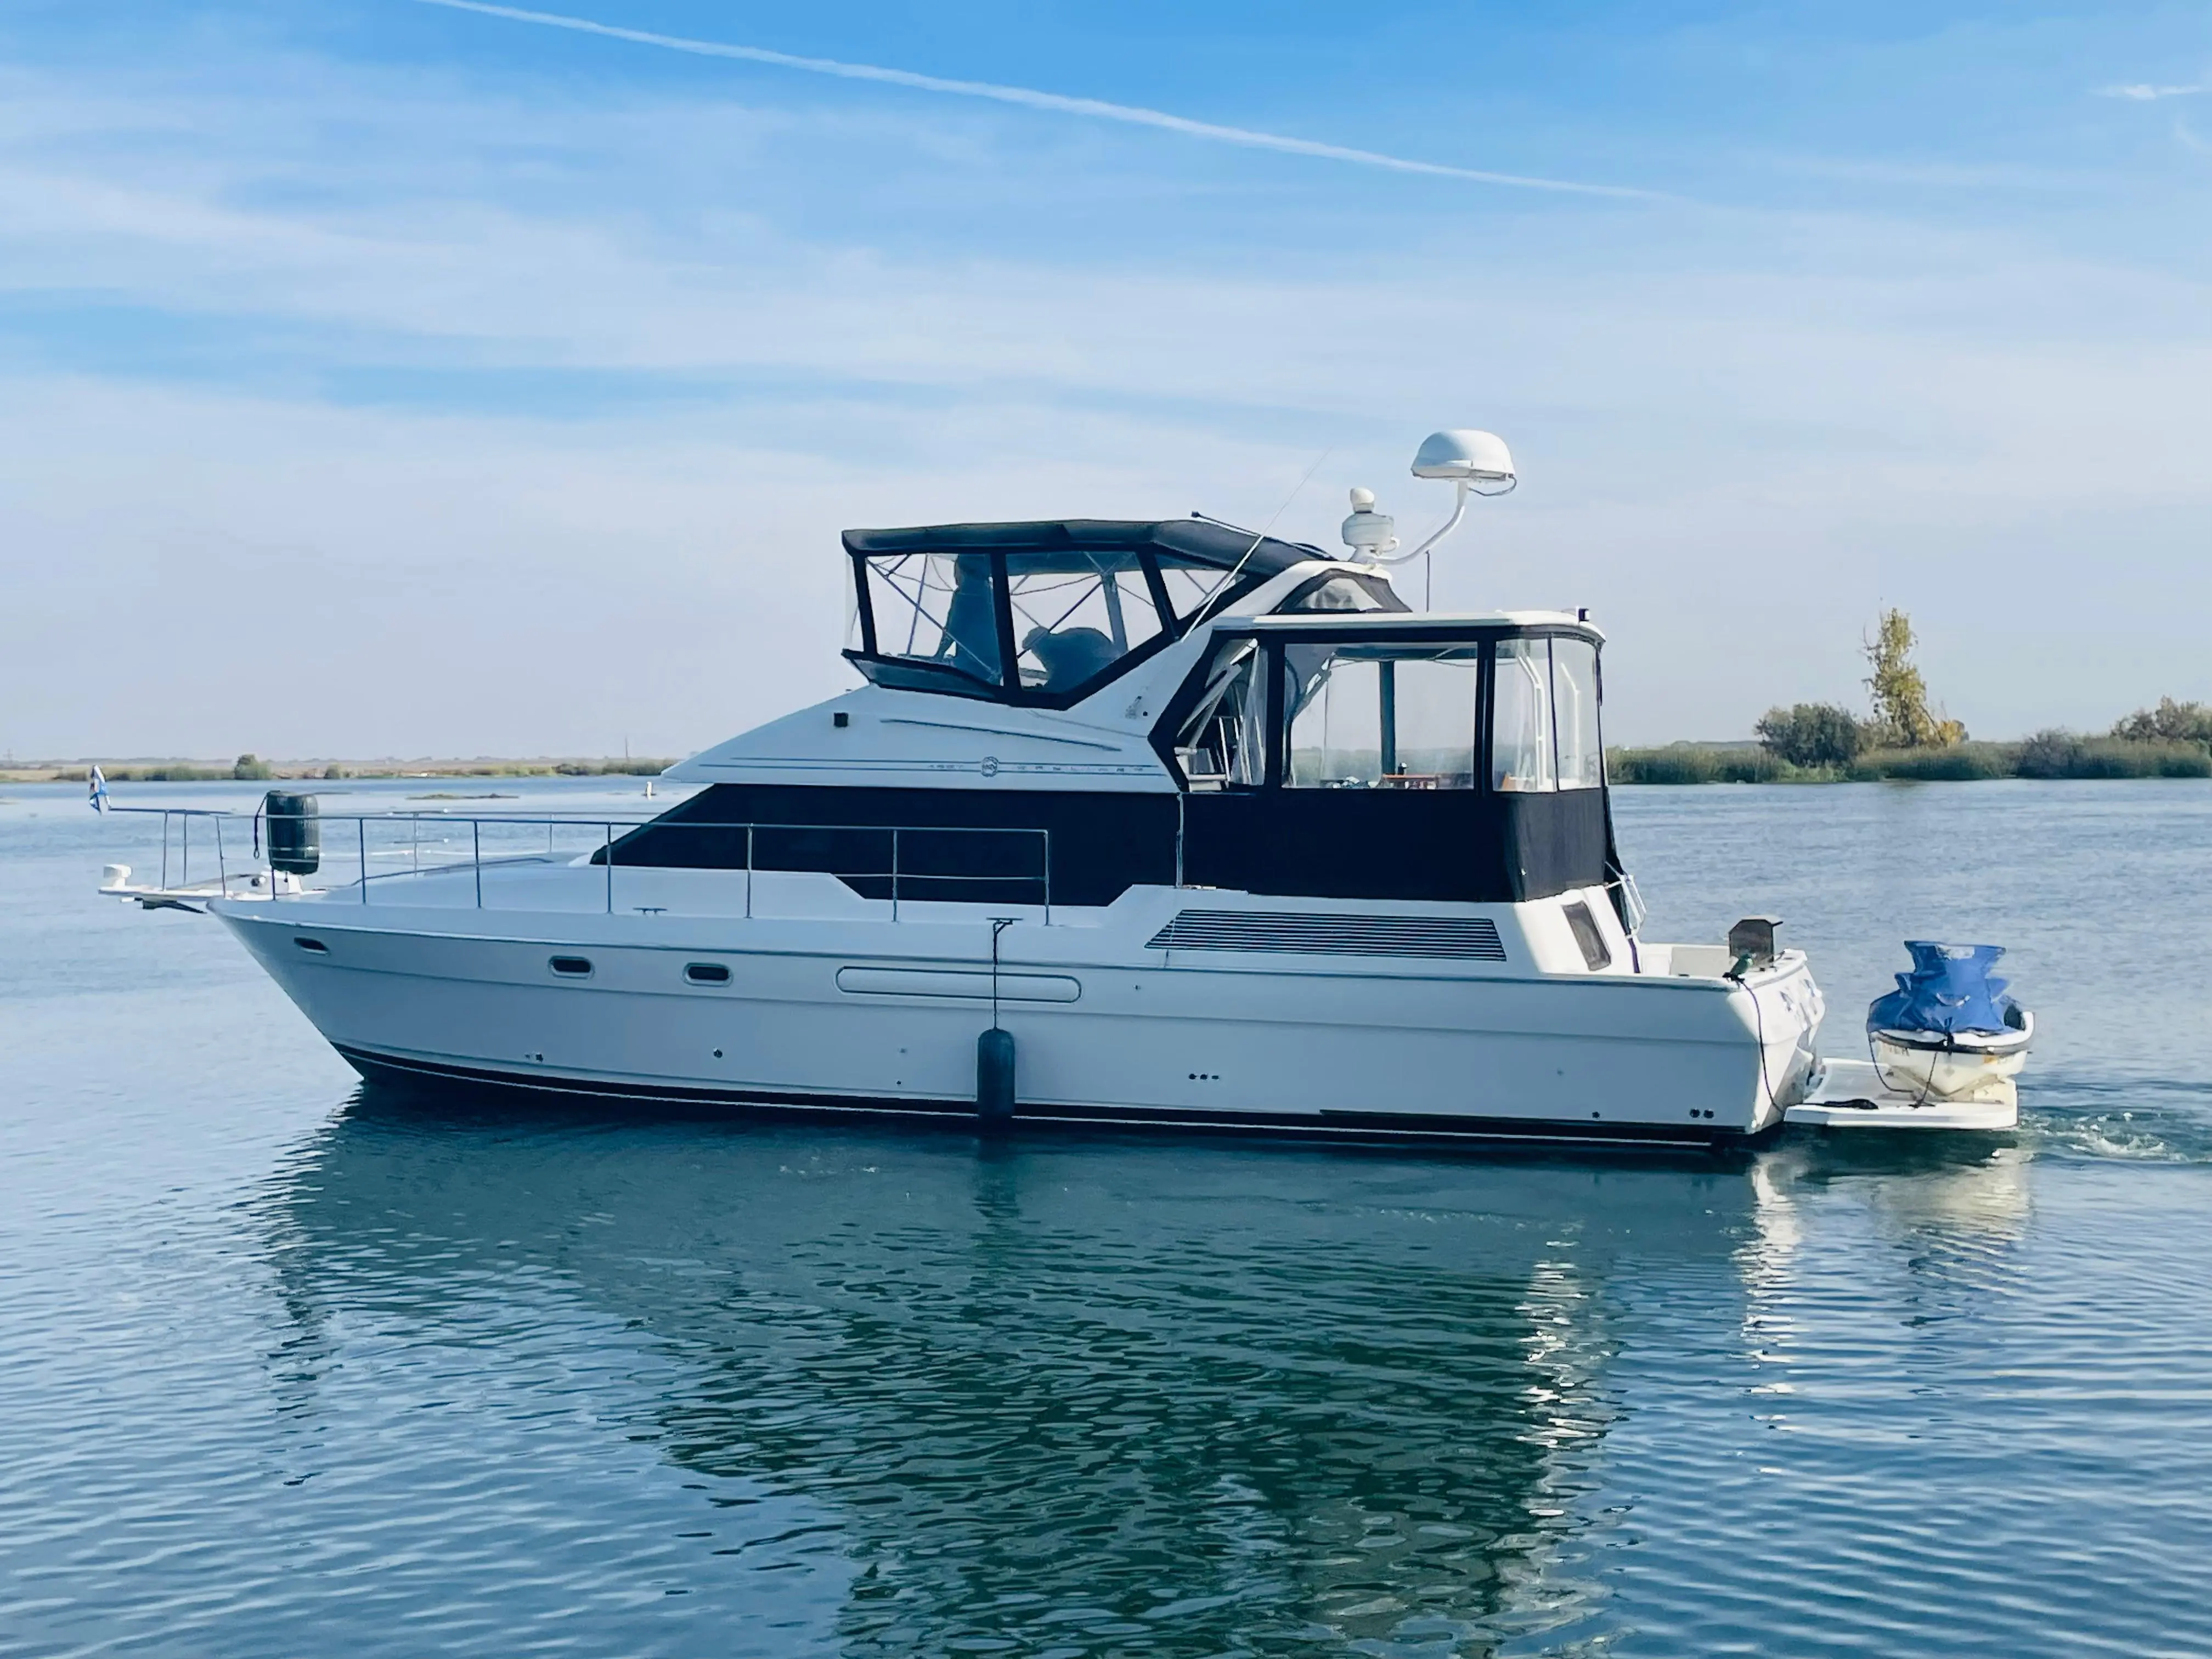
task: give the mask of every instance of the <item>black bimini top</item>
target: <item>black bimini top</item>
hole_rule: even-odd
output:
[[[854,556],[991,550],[1036,555],[1136,554],[1149,550],[1225,571],[1242,565],[1246,572],[1269,578],[1302,562],[1332,556],[1316,548],[1286,542],[1206,520],[1187,519],[1154,521],[1084,520],[969,524],[890,529],[854,529],[843,532],[843,545]],[[1091,568],[1090,563],[1070,559],[1069,568]]]
[[[854,566],[856,635],[846,654],[878,684],[1051,707],[1066,707],[1182,634],[1210,611],[1299,563],[1329,557],[1320,550],[1196,518],[1162,521],[1055,520],[847,531],[842,539]]]

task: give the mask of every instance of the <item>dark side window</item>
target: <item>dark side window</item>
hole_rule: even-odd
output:
[[[1595,972],[1609,966],[1612,960],[1611,952],[1588,906],[1580,901],[1573,901],[1564,906],[1565,918],[1588,968]]]

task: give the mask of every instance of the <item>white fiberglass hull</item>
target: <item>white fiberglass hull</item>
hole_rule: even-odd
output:
[[[998,1021],[1017,1042],[1018,1115],[1025,1121],[1105,1121],[1314,1133],[1333,1136],[1529,1135],[1695,1141],[1762,1133],[1805,1092],[1820,1001],[1802,956],[1788,955],[1747,983],[1651,973],[1534,973],[1522,964],[1148,947],[1162,924],[1199,896],[1165,889],[1135,891],[1090,921],[1016,927],[1005,935]],[[975,1109],[977,1036],[992,1024],[988,921],[979,914],[932,921],[500,910],[387,904],[328,900],[220,902],[213,906],[326,1038],[364,1073],[648,1099],[966,1116]],[[1208,892],[1205,902],[1280,910],[1286,902]],[[555,957],[588,971],[556,977]]]

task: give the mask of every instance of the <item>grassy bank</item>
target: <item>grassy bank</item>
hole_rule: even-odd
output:
[[[2045,733],[2018,742],[1965,742],[1938,748],[1877,750],[1861,754],[1847,767],[1793,766],[1762,747],[1680,744],[1657,748],[1610,750],[1607,753],[1607,777],[1616,784],[1680,785],[1710,783],[1816,783],[1885,781],[1978,781],[2008,778],[2093,779],[2212,776],[2212,752],[2195,743]]]

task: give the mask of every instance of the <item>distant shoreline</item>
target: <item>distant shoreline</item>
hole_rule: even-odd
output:
[[[1819,784],[1842,782],[2212,777],[2212,751],[2195,743],[2088,738],[2055,743],[2050,738],[2010,742],[1968,742],[1942,747],[1869,751],[1845,767],[1802,768],[1792,765],[1753,742],[1684,741],[1657,747],[1615,747],[1607,750],[1607,781],[1623,787],[1739,783]],[[236,761],[153,757],[45,761],[0,766],[0,783],[86,782],[94,764],[110,783],[246,781],[285,782],[428,779],[655,776],[676,763],[676,757],[544,757],[525,758],[482,757]]]
[[[2014,742],[1966,741],[1946,745],[1868,750],[1844,765],[1796,767],[1758,744],[1680,743],[1656,748],[1615,748],[1607,750],[1607,774],[1612,784],[1665,786],[1724,783],[1816,784],[1875,781],[1954,781],[2212,777],[2212,748],[2187,740],[2143,740],[2052,732]]]
[[[0,767],[0,782],[88,782],[91,767],[97,765],[108,782],[190,781],[327,781],[375,779],[581,776],[653,776],[676,763],[674,757],[541,757],[517,759],[478,757],[471,759],[384,758],[361,761],[330,759],[229,761],[151,757],[33,762]]]

